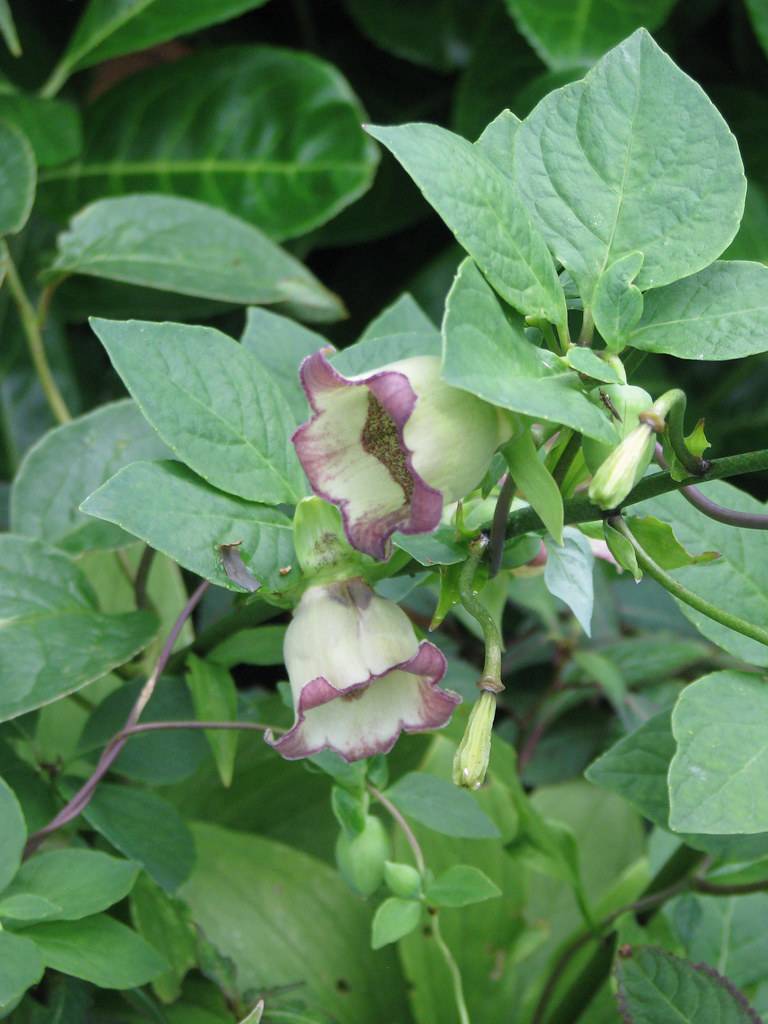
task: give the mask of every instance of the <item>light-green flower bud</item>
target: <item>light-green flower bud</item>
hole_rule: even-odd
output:
[[[655,433],[653,427],[646,423],[640,423],[613,451],[601,465],[593,477],[589,489],[589,498],[595,504],[604,509],[616,509],[643,475],[652,458],[655,444]]]
[[[473,707],[462,739],[456,752],[453,764],[453,781],[456,785],[475,790],[483,784],[488,768],[491,747],[492,731],[496,708],[496,695],[484,690]]]
[[[340,832],[336,845],[336,860],[340,873],[349,886],[362,896],[370,896],[377,890],[384,880],[385,865],[390,855],[390,840],[380,819],[372,815],[368,815],[362,832],[352,837],[345,831]]]

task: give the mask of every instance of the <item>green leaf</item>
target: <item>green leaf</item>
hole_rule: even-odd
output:
[[[224,666],[189,655],[187,662],[187,683],[191,692],[196,716],[200,720],[233,721],[237,719],[237,689],[230,673]],[[232,782],[239,733],[234,730],[213,730],[205,733],[213,754],[222,783],[227,788]]]
[[[664,569],[675,569],[690,565],[703,564],[716,560],[719,556],[718,552],[706,551],[699,554],[692,554],[679,542],[671,525],[652,516],[639,517],[629,516],[627,520],[636,539],[653,560]]]
[[[461,789],[444,779],[422,772],[408,772],[386,791],[386,795],[407,816],[444,835],[474,839],[498,838],[499,833],[494,823],[479,806],[475,797],[469,791]]]
[[[591,308],[595,286],[602,272],[618,258],[635,251],[644,253],[644,262],[635,282],[640,291],[664,285],[702,269],[719,255],[735,235],[743,208],[746,184],[736,141],[720,115],[697,84],[681,71],[642,28],[610,52],[579,82],[564,87],[548,95],[520,126],[514,151],[515,179],[537,225],[560,262],[574,275],[586,306]],[[669,110],[686,110],[686,118],[670,119]]]
[[[283,625],[267,625],[259,627],[242,629],[223,640],[207,653],[207,659],[228,668],[241,664],[260,666],[279,665],[283,663],[283,644],[287,627]]]
[[[648,293],[642,318],[628,338],[629,345],[646,351],[667,353],[679,358],[701,360],[722,360],[740,358],[768,350],[768,268],[760,263],[733,260],[716,262],[697,274]]]
[[[377,162],[377,150],[360,129],[363,113],[347,82],[333,66],[308,54],[264,46],[230,46],[223,49],[206,49],[185,59],[131,75],[85,108],[84,151],[78,162],[45,172],[46,198],[58,215],[75,211],[93,199],[138,192],[162,192],[210,202],[260,227],[268,236],[279,239],[301,235],[331,218],[369,188]]]
[[[592,63],[641,25],[652,31],[664,21],[677,0],[548,0],[543,4],[533,0],[506,0],[506,6],[533,47],[549,67],[556,70],[583,67]]]
[[[37,983],[42,977],[45,965],[36,944],[27,938],[4,931],[0,931],[0,1012],[10,1011],[28,988]]]
[[[389,897],[377,908],[372,924],[371,946],[375,951],[387,945],[396,942],[416,929],[420,922],[422,914],[421,904],[412,900],[406,900],[395,897]]]
[[[480,870],[470,865],[457,864],[437,876],[435,880],[428,885],[426,891],[426,900],[432,905],[440,907],[462,907],[502,895],[500,888]]]
[[[688,588],[702,597],[749,621],[760,623],[768,622],[768,563],[765,558],[765,537],[760,531],[735,529],[704,516],[679,494],[669,494],[632,507],[638,515],[650,514],[670,524],[680,542],[687,548],[699,549],[703,547],[720,553],[720,558],[706,565],[686,567],[673,571],[673,575]],[[763,667],[768,666],[768,650],[764,645],[726,627],[682,603],[679,608],[704,636],[741,660]],[[766,507],[746,493],[727,483],[715,482],[702,485],[702,491],[709,498],[726,507],[766,515]]]
[[[132,930],[107,915],[101,914],[76,921],[58,922],[44,922],[25,929],[21,934],[34,942],[46,966],[105,988],[126,989],[143,985],[168,968],[165,959]]]
[[[627,1024],[658,1024],[662,1021],[674,1021],[680,1024],[697,1024],[706,1020],[723,1024],[760,1024],[759,1018],[729,981],[707,964],[694,965],[661,949],[648,946],[637,946],[621,954],[616,962],[619,1005]]]
[[[21,56],[22,51],[12,13],[9,5],[8,0],[0,0],[0,31],[11,54],[15,57]]]
[[[713,964],[734,984],[741,988],[753,985],[765,979],[768,950],[768,935],[765,928],[765,916],[768,909],[768,895],[761,893],[744,894],[738,897],[702,896],[689,893],[676,900],[667,913],[684,943],[686,955],[695,961]],[[712,876],[714,884],[732,883],[731,873],[726,877]]]
[[[603,526],[603,533],[610,552],[620,567],[630,572],[636,582],[640,582],[643,577],[643,573],[639,566],[635,550],[630,540],[613,527],[605,520]]]
[[[80,116],[76,107],[64,101],[43,99],[23,93],[0,95],[0,119],[10,122],[22,131],[30,143],[38,166],[43,168],[63,163],[76,157],[82,146]]]
[[[512,154],[515,135],[520,124],[520,120],[511,110],[503,110],[493,121],[489,123],[475,142],[475,146],[481,151],[506,174],[511,175],[512,167]]]
[[[37,173],[34,152],[25,134],[10,121],[0,119],[0,236],[19,232],[25,226],[34,202]]]
[[[380,47],[406,60],[442,71],[447,71],[463,65],[468,57],[469,44],[477,22],[476,5],[470,0],[420,0],[419,5],[398,4],[386,8],[377,0],[345,0],[345,5],[361,32],[368,36]]]
[[[267,0],[198,0],[191,5],[181,0],[91,0],[78,23],[60,63],[67,73],[94,65],[124,54],[149,48],[165,41],[235,17],[244,12],[263,5]]]
[[[18,871],[27,837],[27,828],[21,807],[12,789],[4,780],[0,777],[0,892],[4,891]]]
[[[432,534],[414,535],[395,534],[393,539],[397,547],[407,552],[414,559],[424,566],[442,565],[455,565],[466,561],[467,555],[466,545],[456,540],[456,531],[454,527],[440,525]]]
[[[104,911],[130,893],[137,876],[138,866],[132,862],[115,858],[95,850],[81,849],[59,849],[38,854],[24,863],[4,897],[30,895],[44,898],[55,905],[56,913],[43,916],[66,920],[76,920]]]
[[[189,906],[194,920],[220,954],[235,962],[239,992],[262,991],[265,987],[289,985],[297,978],[302,978],[301,998],[311,1007],[314,1015],[326,1014],[339,1024],[390,1024],[408,1019],[402,980],[393,950],[373,956],[368,952],[371,910],[349,891],[331,866],[281,843],[250,834],[207,825],[194,826],[197,857],[195,871],[180,893]]]
[[[133,538],[114,526],[93,520],[78,510],[82,501],[123,466],[138,460],[160,458],[169,455],[168,450],[131,400],[126,400],[104,405],[87,414],[48,432],[27,454],[20,467],[12,486],[10,504],[11,528],[14,532],[41,539],[64,550],[77,554],[90,549],[122,547],[133,542]]]
[[[768,6],[766,6],[765,0],[745,0],[747,10],[755,33],[764,51],[768,54]]]
[[[144,194],[105,199],[92,203],[73,218],[68,229],[59,236],[56,257],[46,273],[54,279],[60,275],[82,274],[185,295],[246,305],[276,305],[305,320],[337,320],[346,314],[342,302],[316,279],[303,265],[254,226],[214,206],[179,197]]]
[[[409,294],[404,294],[372,320],[357,341],[331,357],[333,365],[343,373],[351,375],[368,371],[389,363],[419,355],[441,355],[441,334]]]
[[[384,874],[386,885],[394,895],[402,899],[414,900],[419,898],[422,887],[422,877],[418,870],[409,864],[392,861],[386,861]]]
[[[170,969],[158,976],[152,982],[153,990],[164,1003],[174,1002],[181,993],[181,984],[187,972],[197,965],[195,932],[187,909],[181,902],[170,897],[143,872],[132,890],[130,898],[131,921],[139,934],[155,948],[163,951],[170,965]]]
[[[642,267],[644,255],[639,252],[632,252],[618,258],[605,269],[598,279],[595,287],[593,311],[594,323],[610,350],[620,351],[626,343],[628,336],[640,319],[643,311],[643,298],[641,292],[633,282]]]
[[[242,593],[241,588],[230,580],[222,567],[219,545],[241,543],[241,554],[251,572],[273,592],[298,579],[293,549],[291,523],[284,514],[275,509],[221,493],[207,484],[183,465],[172,462],[138,462],[126,467],[89,497],[81,507],[88,514],[114,522],[196,574],[222,587]],[[295,571],[282,578],[278,569],[292,566]]]
[[[588,436],[610,443],[615,443],[615,434],[607,417],[584,393],[577,374],[548,366],[543,355],[526,337],[522,321],[512,316],[506,316],[492,290],[472,261],[464,260],[447,298],[443,332],[443,377],[448,383],[468,391],[492,403],[538,420],[564,424]]]
[[[762,783],[768,763],[766,732],[768,725],[768,695],[761,680],[747,673],[724,671],[709,674],[684,689],[673,712],[672,729],[678,747],[669,769],[670,809],[670,827],[677,831],[694,831],[710,834],[751,834],[768,831],[768,796]]]
[[[17,922],[33,922],[58,917],[60,909],[57,905],[44,897],[27,893],[4,893],[0,898],[0,919],[7,919]]]
[[[142,865],[149,875],[168,892],[173,892],[187,879],[194,864],[194,852],[192,836],[186,824],[172,805],[151,791],[128,787],[102,783],[83,813],[87,821],[118,850],[130,859]]]
[[[568,352],[564,358],[571,367],[579,372],[593,379],[606,383],[620,385],[624,383],[619,373],[607,360],[602,358],[590,348],[578,346],[573,346]]]
[[[737,236],[722,255],[722,259],[766,262],[768,258],[768,197],[762,187],[749,179],[744,212]]]
[[[0,720],[5,720],[46,704],[87,684],[129,660],[152,640],[157,628],[156,616],[144,611],[106,616],[97,611],[95,599],[80,570],[63,554],[32,539],[7,535],[0,538]]]
[[[477,148],[467,141],[436,125],[411,124],[393,128],[368,126],[369,133],[388,147],[401,163],[501,296],[521,313],[544,318],[564,330],[566,318],[565,300],[550,253],[504,173]]]
[[[92,320],[92,327],[108,352],[110,359],[147,419],[180,458],[207,481],[220,489],[244,498],[273,504],[297,501],[306,491],[304,475],[289,439],[295,424],[263,366],[234,340],[213,328],[131,321]]]
[[[281,389],[297,422],[305,420],[309,413],[308,403],[299,379],[299,367],[305,357],[328,345],[323,337],[290,319],[265,309],[248,308],[245,329],[240,339],[243,347],[254,354],[261,364],[267,369]]]
[[[561,493],[551,474],[540,458],[530,430],[524,427],[519,434],[504,446],[503,452],[516,487],[532,507],[544,524],[558,546],[563,545],[563,502]]]
[[[566,527],[563,532],[563,545],[547,544],[547,561],[545,567],[544,578],[548,591],[566,603],[577,619],[587,636],[591,636],[591,623],[594,599],[593,571],[594,559],[588,539],[575,527]]]

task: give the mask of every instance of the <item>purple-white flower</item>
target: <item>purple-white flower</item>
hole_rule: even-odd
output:
[[[438,526],[444,504],[460,499],[480,483],[500,442],[508,438],[508,424],[501,411],[470,394],[440,380],[440,359],[430,356],[411,357],[359,376],[345,377],[335,369],[321,351],[306,358],[301,367],[301,379],[313,412],[311,419],[296,430],[292,440],[314,492],[340,508],[349,542],[357,549],[379,559],[387,558],[390,537],[396,530],[409,534],[429,532]]]
[[[445,726],[461,697],[438,686],[446,670],[445,656],[431,643],[417,640],[410,621],[398,605],[375,594],[360,578],[311,587],[304,593],[286,633],[284,651],[296,716],[293,728],[278,739],[266,738],[287,759],[298,759],[325,749],[334,750],[349,762],[390,750],[401,732],[420,732]]]

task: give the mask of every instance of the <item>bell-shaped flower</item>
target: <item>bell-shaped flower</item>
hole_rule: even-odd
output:
[[[443,504],[462,498],[482,481],[498,444],[508,438],[510,429],[503,413],[480,399],[440,380],[440,359],[428,355],[408,358],[359,376],[345,377],[334,368],[321,351],[306,358],[301,367],[301,379],[314,414],[296,431],[292,440],[314,492],[340,508],[348,538],[355,548],[379,559],[387,558],[390,536],[396,531],[413,534],[431,531],[439,525]]]
[[[361,578],[310,587],[303,595],[285,635],[284,652],[296,714],[294,726],[277,740],[268,735],[266,740],[287,759],[298,759],[325,749],[331,749],[350,761],[390,751],[401,731],[418,732],[445,726],[461,697],[438,686],[447,666],[442,652],[430,642],[417,640],[408,617],[397,604],[377,596]]]

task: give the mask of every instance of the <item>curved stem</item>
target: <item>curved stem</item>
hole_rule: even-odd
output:
[[[733,896],[744,895],[768,891],[768,878],[750,883],[719,884],[702,878],[694,878],[691,884],[691,888],[699,892],[714,896]]]
[[[68,423],[72,417],[55,380],[48,362],[39,322],[19,276],[15,265],[8,252],[6,256],[8,285],[17,308],[31,358],[50,409],[59,424]]]
[[[699,488],[692,485],[680,486],[680,492],[687,501],[708,517],[723,524],[748,529],[768,530],[768,515],[762,515],[758,513],[749,513],[724,507],[710,500]],[[668,469],[662,446],[657,443],[656,447],[655,458],[657,462],[664,470]]]
[[[143,609],[148,607],[150,602],[148,597],[147,590],[148,581],[150,572],[156,553],[155,549],[145,544],[133,581],[134,596],[137,609]]]
[[[515,490],[515,482],[508,472],[505,477],[496,502],[491,530],[489,553],[489,577],[492,578],[497,575],[502,563],[504,548],[506,527],[512,500]]]
[[[459,1016],[460,1024],[472,1024],[468,1011],[464,995],[461,973],[457,963],[443,937],[439,923],[439,916],[436,912],[432,918],[432,934],[450,972],[453,985],[454,996]]]
[[[696,478],[676,482],[667,471],[644,477],[622,503],[622,508],[698,483],[721,479],[725,479],[743,474],[768,470],[768,448],[712,460],[707,471]],[[576,497],[564,503],[564,521],[566,525],[601,520],[604,516],[604,511],[584,497]],[[533,509],[527,507],[515,511],[510,515],[507,527],[507,538],[516,537],[524,533],[545,530],[544,525]]]
[[[368,790],[374,797],[387,811],[401,830],[413,853],[417,869],[422,878],[426,875],[426,865],[422,850],[415,835],[407,821],[393,802],[378,789],[368,782],[367,786]]]
[[[699,611],[710,618],[731,629],[768,646],[768,629],[751,623],[720,608],[691,591],[658,565],[646,552],[638,542],[621,516],[610,516],[609,523],[622,534],[632,544],[639,566],[677,599]]]
[[[665,433],[677,459],[686,470],[693,475],[699,476],[706,470],[708,463],[699,456],[694,455],[688,448],[684,434],[684,421],[687,399],[685,393],[680,389],[673,389],[665,394],[659,401],[667,406],[665,418]]]
[[[185,623],[210,585],[207,581],[202,581],[189,598],[169,633],[153,670],[141,690],[127,718],[122,730],[112,738],[105,748],[91,776],[49,823],[29,837],[25,850],[25,857],[31,856],[46,837],[76,818],[89,803],[100,781],[107,773],[127,742],[154,691],[159,678],[165,668],[176,641]]]
[[[463,606],[482,628],[485,646],[485,660],[482,679],[479,684],[482,689],[487,689],[493,692],[499,692],[504,687],[501,683],[501,662],[502,640],[495,621],[492,615],[479,599],[474,589],[474,580],[478,566],[489,543],[488,538],[482,535],[470,544],[469,557],[462,568],[459,580],[459,592]]]

